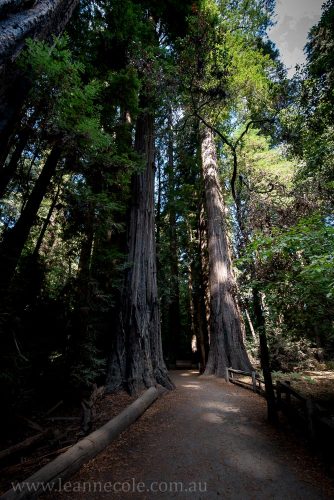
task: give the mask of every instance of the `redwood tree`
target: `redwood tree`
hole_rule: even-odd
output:
[[[130,211],[128,246],[128,265],[123,292],[119,326],[116,333],[109,366],[107,384],[109,390],[114,390],[123,386],[131,393],[136,393],[143,387],[149,387],[158,383],[168,388],[173,388],[163,359],[161,337],[160,316],[157,287],[154,196],[154,118],[150,112],[144,111],[138,117],[136,126],[135,149],[142,157],[146,167],[139,173],[134,175],[132,181],[132,199]]]
[[[208,127],[202,126],[201,135],[201,145],[202,169],[205,188],[207,219],[208,249],[209,263],[210,315],[210,347],[208,361],[206,367],[205,374],[213,374],[224,377],[226,367],[231,366],[236,369],[246,370],[252,368],[243,342],[243,331],[244,327],[236,296],[236,285],[232,270],[231,253],[228,239],[226,217],[226,210],[219,180],[216,148],[212,131]]]

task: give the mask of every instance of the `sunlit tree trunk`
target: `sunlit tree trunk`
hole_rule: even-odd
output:
[[[251,365],[243,341],[243,323],[236,297],[236,285],[232,270],[231,255],[227,233],[226,212],[219,181],[216,148],[212,131],[208,128],[203,126],[201,130],[201,146],[202,168],[205,190],[207,218],[208,249],[209,263],[210,315],[210,349],[205,374],[213,374],[219,376],[224,376],[226,367],[231,366],[237,369],[250,369]]]

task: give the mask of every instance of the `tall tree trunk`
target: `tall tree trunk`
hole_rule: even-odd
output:
[[[16,137],[12,136],[10,140],[6,143],[2,149],[0,146],[0,200],[4,195],[10,181],[16,173],[19,161],[23,152],[26,147],[31,136],[40,110],[36,107],[33,112],[29,117],[25,117],[25,121],[21,126],[17,133]],[[9,159],[8,158],[11,149],[13,149]]]
[[[160,245],[161,225],[161,206],[162,190],[161,169],[161,165],[158,161],[157,170],[158,173],[157,186],[158,191],[157,196],[156,219],[156,237],[157,259],[157,268],[159,272],[159,270],[160,263],[159,260]]]
[[[249,328],[251,332],[252,337],[254,342],[257,342],[256,332],[255,331],[252,320],[249,313],[247,306],[245,304],[245,308],[244,311],[248,322]]]
[[[205,316],[207,325],[207,330],[209,333],[210,306],[210,292],[208,284],[209,280],[209,271],[208,248],[207,223],[205,212],[204,200],[201,202],[199,210],[198,233],[200,255],[201,275],[201,279],[203,290],[203,307],[205,312]]]
[[[199,287],[198,294],[199,298],[198,303],[198,321],[201,325],[200,330],[200,338],[202,354],[204,359],[203,370],[205,369],[208,357],[209,349],[209,332],[210,310],[210,303],[208,283],[209,270],[207,244],[207,232],[204,206],[202,202],[200,205],[198,227],[199,253]]]
[[[190,272],[191,285],[190,290],[192,294],[192,310],[194,327],[193,329],[196,336],[198,355],[199,353],[200,367],[200,372],[203,373],[205,369],[207,360],[208,350],[208,335],[205,311],[203,284],[201,270],[198,262],[192,260],[191,265],[191,274]]]
[[[7,164],[2,167],[0,171],[0,199],[4,197],[8,184],[16,172],[18,163],[21,157],[21,155],[28,141],[29,133],[27,129],[24,129],[20,134],[15,148],[11,155],[11,156]]]
[[[225,207],[221,191],[219,178],[215,144],[212,131],[206,127],[202,127],[201,136],[202,169],[204,181],[206,200],[209,267],[210,313],[210,349],[205,374],[213,374],[219,376],[224,376],[226,367],[231,366],[237,369],[249,370],[251,366],[243,341],[243,331],[244,327],[236,297],[236,285],[233,273],[225,216]]]
[[[21,51],[27,38],[47,39],[52,34],[59,34],[64,28],[71,17],[74,9],[80,1],[77,0],[42,0],[35,2],[31,2],[31,8],[25,8],[24,4],[18,12],[7,12],[7,14],[0,22],[0,70],[2,70],[5,64],[9,61],[14,61]]]
[[[33,256],[34,259],[37,259],[47,230],[49,225],[60,194],[61,187],[61,183],[62,179],[60,179],[55,196],[54,197],[51,204],[47,215],[45,219],[41,230],[37,241],[34,249]]]
[[[277,423],[277,412],[276,401],[273,386],[270,368],[270,358],[266,334],[265,321],[261,299],[261,293],[256,286],[253,289],[253,298],[254,310],[256,321],[256,325],[259,336],[260,350],[261,366],[263,373],[265,385],[268,416],[268,420],[273,423]]]
[[[90,354],[87,349],[91,342],[90,336],[91,332],[92,311],[91,306],[91,288],[90,284],[91,278],[91,265],[94,236],[94,216],[93,207],[89,207],[87,211],[85,223],[85,234],[81,246],[77,278],[76,305],[71,315],[71,320],[69,323],[68,339],[69,337],[67,357],[68,355],[68,364],[72,372],[75,372],[79,365],[86,364]]]
[[[72,15],[74,9],[78,4],[80,0],[41,0],[28,4],[25,0],[18,9],[17,2],[6,2],[6,8],[0,19],[0,146],[0,161],[5,156],[8,143],[15,129],[20,116],[21,110],[29,89],[29,83],[14,63],[23,48],[25,41],[28,37],[40,39],[50,39],[52,34],[57,35],[62,32]]]
[[[273,423],[277,423],[277,410],[275,397],[270,368],[270,355],[267,340],[265,319],[262,300],[261,293],[256,284],[252,289],[253,301],[253,309],[255,317],[256,328],[259,336],[259,340],[261,367],[263,371],[266,393],[268,420]],[[238,167],[238,161],[236,149],[234,147],[233,152],[234,176],[232,193],[236,206],[236,217],[239,231],[238,238],[238,249],[240,253],[244,252],[247,244],[249,241],[249,236],[246,231],[241,206],[241,200],[235,189],[235,177]],[[246,306],[245,310],[252,336],[254,341],[257,341],[256,334]],[[251,279],[256,282],[256,262],[253,262],[250,267]]]
[[[61,156],[62,150],[57,144],[53,148],[47,159],[40,175],[37,180],[26,205],[20,217],[14,227],[6,232],[0,248],[0,264],[1,286],[1,292],[5,292],[13,276],[24,246],[27,240],[31,228],[35,221],[36,216],[42,201],[45,195],[50,182],[55,172],[57,164]]]
[[[207,279],[205,266],[206,258],[206,251],[203,239],[205,230],[205,225],[202,216],[202,204],[199,208],[197,232],[195,240],[193,239],[191,227],[188,228],[188,238],[191,245],[189,249],[190,253],[189,283],[191,314],[192,334],[196,336],[197,348],[200,365],[200,373],[204,372],[208,356],[209,349],[208,320],[206,306]]]
[[[168,388],[173,388],[163,359],[161,338],[160,317],[157,288],[154,212],[154,120],[152,115],[147,112],[142,112],[138,117],[136,126],[135,149],[143,158],[146,164],[146,168],[132,178],[132,203],[130,216],[128,245],[129,249],[129,268],[127,272],[122,298],[122,304],[120,318],[120,326],[116,335],[108,370],[107,385],[110,390],[114,390],[124,385],[130,393],[137,393],[144,387],[149,387],[158,383]]]
[[[0,64],[0,149],[0,164],[3,164],[10,150],[10,148],[14,141],[14,135],[16,132],[21,118],[22,108],[29,89],[27,78],[22,75],[13,63],[4,66],[1,72],[1,62]],[[1,32],[1,22],[0,24],[0,34]]]
[[[172,363],[175,363],[177,356],[177,348],[179,344],[181,326],[180,313],[179,273],[178,254],[178,246],[176,226],[176,209],[175,205],[176,201],[175,194],[174,151],[174,139],[172,117],[172,111],[170,109],[168,119],[168,165],[167,169],[168,179],[168,195],[169,229],[169,256],[171,279],[171,296],[169,304],[168,319],[170,344],[169,357]]]
[[[85,287],[87,287],[90,276],[92,251],[94,239],[94,231],[93,224],[88,224],[86,221],[86,231],[85,236],[82,242],[78,268],[78,279],[81,284]],[[82,295],[86,296],[86,292]]]

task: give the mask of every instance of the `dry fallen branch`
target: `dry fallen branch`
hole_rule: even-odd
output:
[[[43,440],[48,436],[49,436],[51,431],[48,429],[38,434],[28,438],[19,443],[16,444],[0,452],[0,460],[6,459],[7,458],[15,454],[23,451],[36,445]]]
[[[58,402],[51,408],[45,413],[45,416],[47,416],[53,413],[57,408],[63,404],[63,400],[61,400]]]

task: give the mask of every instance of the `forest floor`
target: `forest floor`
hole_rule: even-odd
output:
[[[190,370],[171,373],[177,390],[165,394],[134,424],[122,434],[120,438],[94,459],[89,462],[67,483],[62,486],[69,491],[53,492],[43,498],[48,499],[79,499],[112,498],[131,499],[172,498],[211,499],[220,497],[229,500],[293,499],[314,500],[334,498],[333,484],[323,470],[319,461],[286,426],[276,429],[266,423],[266,405],[264,399],[249,391],[231,384],[227,385],[223,380],[199,377],[196,372]]]
[[[36,409],[27,416],[13,415],[10,429],[6,428],[3,438],[0,442],[0,450],[4,450],[15,444],[35,435],[44,430],[49,430],[50,434],[33,448],[25,449],[9,458],[9,463],[0,463],[0,495],[9,489],[12,484],[23,480],[31,475],[55,458],[61,452],[67,449],[84,437],[81,428],[81,409],[77,402],[71,405],[67,402],[60,401],[57,408],[48,415],[47,407]],[[123,391],[116,394],[105,395],[97,401],[94,410],[94,416],[92,424],[92,431],[96,430],[116,416],[136,399]]]

